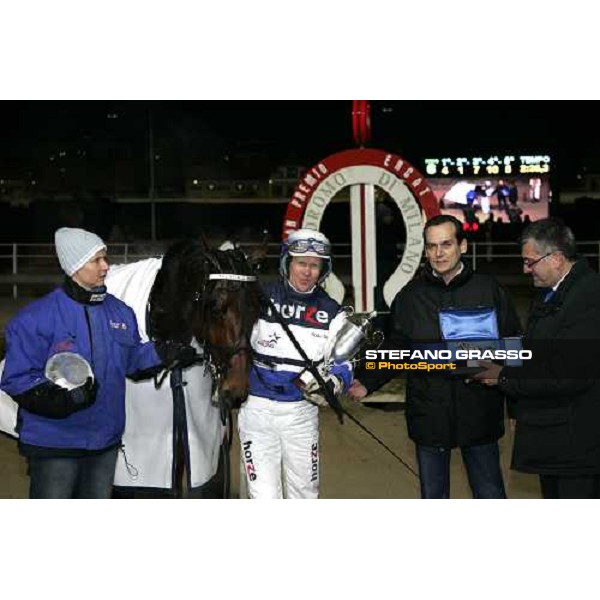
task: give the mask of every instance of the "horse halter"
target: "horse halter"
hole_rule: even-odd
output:
[[[253,275],[241,275],[233,273],[214,273],[209,275],[208,280],[222,280],[242,282],[257,282],[257,276]]]
[[[196,301],[202,300],[206,311],[206,304],[209,295],[207,291],[210,282],[233,282],[243,285],[249,283],[255,283],[259,280],[255,274],[242,273],[245,271],[252,271],[246,257],[240,249],[207,253],[206,258],[213,272],[209,272],[205,280],[202,291],[196,292],[195,297]],[[233,346],[212,344],[204,337],[204,348],[206,359],[206,363],[214,379],[219,380],[226,376],[229,364],[234,356],[242,352],[249,351],[247,336],[241,335]],[[245,318],[244,312],[240,331],[244,332]],[[218,350],[220,360],[215,360],[215,354],[212,349]]]

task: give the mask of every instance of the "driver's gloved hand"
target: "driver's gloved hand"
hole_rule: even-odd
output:
[[[304,398],[309,401],[320,406],[326,406],[329,404],[326,399],[324,391],[317,385],[317,388],[313,387],[304,390]],[[331,394],[336,398],[343,390],[343,381],[338,377],[334,375],[324,376],[325,384]]]

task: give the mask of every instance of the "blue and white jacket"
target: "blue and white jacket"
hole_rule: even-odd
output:
[[[102,450],[120,442],[125,423],[125,377],[154,367],[161,363],[152,343],[141,343],[135,313],[123,302],[109,294],[100,303],[82,304],[70,297],[61,287],[24,308],[6,326],[7,355],[0,385],[7,394],[14,397],[48,381],[44,374],[46,362],[54,354],[67,351],[77,353],[88,360],[98,384],[97,398],[93,405],[62,419],[53,419],[33,414],[21,407],[18,412],[17,427],[21,442],[28,445],[55,449]]]
[[[302,392],[293,382],[306,366],[304,361],[293,345],[287,334],[272,314],[270,309],[266,309],[254,326],[251,338],[251,344],[255,354],[254,362],[250,374],[250,395],[282,402],[297,401],[302,400]],[[263,292],[269,296],[307,356],[313,361],[320,361],[323,357],[324,351],[333,334],[339,330],[346,317],[339,304],[318,286],[310,293],[298,293],[284,279],[264,285]],[[340,378],[344,384],[344,389],[348,388],[352,380],[352,368],[349,361],[333,365],[330,372]]]

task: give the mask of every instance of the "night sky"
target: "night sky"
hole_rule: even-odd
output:
[[[35,201],[27,208],[3,202],[0,241],[48,239],[52,230],[76,214],[84,214],[81,224],[108,235],[116,223],[125,223],[130,237],[148,237],[147,213],[135,213],[136,205],[115,207],[112,197],[147,197],[150,188],[149,153],[150,130],[156,155],[155,186],[157,197],[172,198],[184,196],[191,177],[206,180],[271,180],[282,165],[310,168],[331,154],[356,147],[352,134],[351,101],[59,101],[3,101],[0,105],[0,179],[24,182],[22,195]],[[590,171],[600,172],[600,128],[597,117],[598,101],[371,101],[372,139],[369,146],[397,154],[424,172],[424,158],[491,156],[511,154],[550,155],[552,162],[550,182],[557,201],[551,211],[566,218],[580,236],[595,240],[600,234],[600,206],[587,203],[584,214],[560,203],[560,191],[580,184],[584,166]],[[172,210],[158,214],[158,236],[195,235],[202,223],[229,226],[229,220],[218,211],[226,206],[196,206],[194,215]],[[256,206],[237,223],[278,230],[284,207]],[[79,205],[75,214],[64,201],[70,200]],[[62,199],[58,209],[47,199]]]
[[[351,128],[351,101],[330,101],[72,101],[2,101],[0,123],[3,134],[0,140],[0,165],[17,166],[39,151],[40,145],[81,140],[136,140],[138,151],[143,153],[147,146],[148,115],[151,110],[157,144],[177,144],[181,152],[202,155],[216,135],[225,152],[257,152],[267,156],[271,166],[283,163],[312,165],[331,153],[354,147]],[[600,127],[596,118],[598,102],[518,101],[371,101],[373,138],[369,145],[402,155],[417,166],[427,156],[470,156],[491,153],[543,153],[551,155],[562,180],[569,181],[578,167],[578,159],[600,155]],[[107,115],[118,115],[118,119],[110,119]],[[256,177],[268,175],[257,171]]]

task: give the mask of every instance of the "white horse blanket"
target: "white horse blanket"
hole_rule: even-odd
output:
[[[119,453],[115,475],[114,485],[126,487],[172,489],[174,485],[174,458],[175,436],[174,402],[168,376],[159,390],[155,389],[153,379],[136,382],[126,380],[126,425],[123,437],[123,452]],[[221,423],[219,409],[211,401],[212,378],[201,364],[183,370],[183,387],[186,433],[182,436],[186,452],[189,458],[189,485],[192,489],[204,485],[217,471],[220,447],[226,430]],[[162,263],[161,258],[152,258],[125,265],[115,265],[110,268],[106,283],[109,292],[127,303],[135,312],[142,341],[147,341],[146,324],[146,308],[151,288]],[[17,406],[8,395],[0,391],[0,430],[17,437],[15,430]],[[0,375],[4,365],[3,360],[0,366]]]

